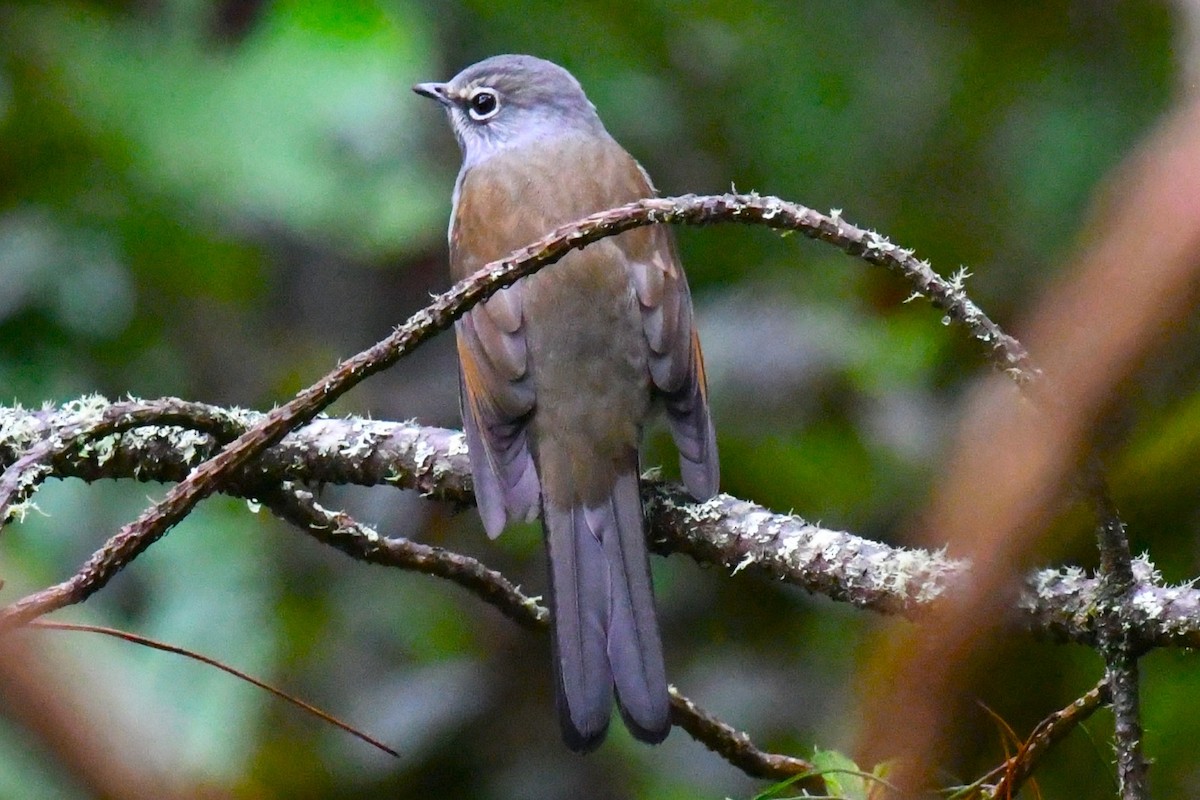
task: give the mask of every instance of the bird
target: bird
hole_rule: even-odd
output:
[[[664,740],[670,729],[670,701],[651,579],[640,490],[640,446],[643,430],[654,411],[664,410],[678,452],[683,483],[696,500],[710,499],[718,490],[719,466],[702,356],[689,289],[670,229],[652,225],[603,239],[502,290],[470,310],[455,323],[460,372],[460,405],[478,509],[487,535],[494,539],[509,522],[542,520],[547,551],[556,704],[563,740],[575,752],[589,752],[605,739],[614,703],[633,737],[654,745]],[[449,245],[450,276],[457,281],[566,224],[596,212],[657,195],[645,170],[607,131],[576,78],[560,65],[528,55],[498,55],[468,66],[447,82],[418,83],[412,90],[444,107],[463,156],[452,197]]]

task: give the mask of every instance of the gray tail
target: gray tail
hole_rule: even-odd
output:
[[[669,701],[649,568],[642,511],[636,466],[616,477],[610,496],[592,508],[580,503],[569,509],[556,508],[547,500],[544,510],[549,560],[558,710],[564,739],[569,747],[581,753],[595,748],[604,738],[610,718],[614,688],[620,713],[633,736],[648,743],[660,743],[670,731]]]

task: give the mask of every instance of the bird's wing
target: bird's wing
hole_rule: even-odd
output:
[[[479,508],[488,536],[498,536],[508,520],[531,520],[537,517],[540,506],[539,480],[527,441],[527,423],[535,406],[535,394],[529,365],[519,286],[499,292],[486,302],[474,308],[455,324],[460,364],[462,413]]]
[[[694,324],[691,297],[670,231],[659,226],[630,231],[616,238],[626,254],[630,278],[642,312],[643,328],[648,348],[648,364],[653,388],[664,400],[673,437],[679,451],[682,477],[691,494],[698,499],[707,499],[717,492],[719,480],[718,458],[714,431],[709,410],[702,353]]]

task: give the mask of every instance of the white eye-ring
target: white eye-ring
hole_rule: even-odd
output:
[[[482,122],[494,117],[498,112],[500,108],[499,98],[495,90],[487,87],[481,87],[472,91],[468,100],[468,113],[472,119]]]

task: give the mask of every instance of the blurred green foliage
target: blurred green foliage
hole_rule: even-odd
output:
[[[382,335],[446,283],[444,233],[457,154],[439,111],[407,92],[414,81],[446,78],[471,61],[500,52],[529,52],[563,63],[579,77],[613,134],[644,163],[664,193],[756,190],[842,213],[928,258],[945,275],[967,265],[971,296],[1010,326],[1070,255],[1099,184],[1169,107],[1181,67],[1172,45],[1182,33],[1166,5],[1152,3],[812,2],[370,2],[0,2],[0,388],[6,402],[62,401],[86,392],[160,394],[267,407]],[[235,502],[213,500],[72,617],[117,624],[203,651],[275,682],[380,736],[403,752],[397,763],[221,674],[170,656],[75,634],[46,634],[48,649],[89,695],[127,710],[107,730],[117,743],[189,786],[245,797],[750,797],[764,789],[677,732],[661,748],[642,748],[618,730],[599,753],[579,760],[560,746],[548,686],[548,645],[439,581],[356,565]],[[730,225],[678,235],[698,305],[715,402],[726,491],[866,535],[901,543],[937,477],[961,392],[984,368],[978,350],[894,277],[809,242]],[[851,747],[857,664],[871,647],[871,616],[742,577],[732,579],[672,558],[655,566],[671,676],[681,689],[767,745],[800,754]],[[1183,321],[1172,348],[1144,370],[1109,434],[1114,486],[1135,540],[1176,580],[1200,574],[1195,496],[1198,331]],[[39,498],[45,513],[3,533],[4,599],[67,574],[157,487],[50,485]],[[329,489],[324,497],[383,529],[473,553],[535,591],[544,584],[536,532],[527,528],[490,545],[473,519],[398,492]],[[1094,655],[1068,648],[1016,640],[974,690],[1020,732],[1091,686],[1101,671]],[[1188,654],[1158,653],[1146,660],[1147,739],[1157,796],[1195,795],[1197,769],[1189,738],[1200,672]],[[345,408],[451,426],[457,422],[452,349],[440,343],[360,389]],[[0,795],[89,796],[52,742],[38,742],[14,721],[0,726]],[[1102,758],[1074,739],[1038,773],[1044,797],[1108,796],[1111,784],[1103,719],[1092,726]],[[1002,736],[982,710],[960,732],[974,747],[954,769],[968,781],[1003,758]],[[1091,559],[1086,519],[1076,513],[1060,521],[1054,558]],[[646,463],[674,463],[665,434],[652,433]]]

